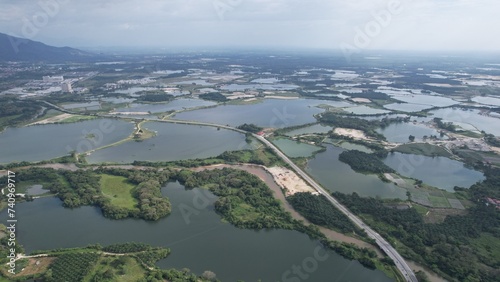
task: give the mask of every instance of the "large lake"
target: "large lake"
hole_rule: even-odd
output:
[[[324,111],[316,106],[323,105],[331,105],[333,108],[339,102],[313,99],[296,99],[292,100],[272,99],[267,99],[257,104],[245,105],[227,105],[211,108],[185,112],[180,113],[175,116],[176,119],[187,120],[205,121],[220,124],[236,126],[246,123],[252,123],[264,127],[280,128],[293,126],[316,122],[314,115]]]
[[[368,175],[357,173],[346,164],[338,160],[339,156],[345,149],[326,144],[327,151],[316,154],[314,158],[309,161],[306,170],[316,180],[325,188],[333,192],[336,191],[348,194],[355,192],[361,196],[368,197],[395,198],[406,199],[406,190],[399,187],[391,183],[384,182],[375,175]]]
[[[156,136],[141,142],[131,141],[115,146],[93,152],[86,160],[90,163],[101,163],[105,162],[122,163],[131,163],[136,160],[147,161],[169,161],[212,157],[216,156],[226,151],[246,149],[248,145],[243,134],[234,131],[204,126],[187,125],[158,122],[149,122],[144,125],[144,128],[156,132]]]
[[[68,124],[57,124],[41,125],[18,128],[9,128],[4,132],[0,134],[0,163],[6,163],[24,161],[29,161],[31,162],[51,159],[69,154],[74,150],[80,153],[116,142],[125,138],[133,132],[134,124],[129,122],[110,119],[99,119]]]
[[[104,218],[97,207],[85,207],[74,209],[64,209],[59,198],[43,198],[30,202],[20,203],[17,207],[17,214],[19,221],[17,232],[18,239],[28,254],[34,250],[84,246],[97,243],[104,245],[122,242],[142,242],[157,246],[169,247],[172,251],[171,255],[157,264],[163,268],[188,268],[198,274],[210,269],[223,281],[236,281],[240,279],[247,281],[285,281],[297,275],[282,276],[295,265],[304,265],[310,270],[308,281],[367,281],[382,282],[393,281],[380,271],[367,269],[355,261],[346,260],[333,252],[324,250],[317,241],[311,240],[305,235],[295,231],[278,230],[256,231],[239,229],[227,223],[223,223],[214,210],[215,197],[207,192],[199,189],[185,190],[183,186],[177,183],[169,183],[161,192],[169,197],[172,204],[172,214],[156,222],[149,222],[134,219],[112,220]],[[7,218],[5,210],[0,213],[1,218]],[[190,215],[186,211],[190,208],[196,212]],[[315,252],[317,257],[326,259],[322,261],[315,260]],[[203,199],[196,203],[195,199]]]
[[[389,166],[394,169],[399,173],[404,176],[415,178],[421,180],[425,183],[454,193],[453,187],[456,186],[468,188],[475,183],[485,179],[483,173],[465,167],[463,163],[444,157],[429,157],[410,154],[392,153],[383,161]]]

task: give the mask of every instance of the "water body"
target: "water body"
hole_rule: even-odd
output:
[[[493,135],[500,136],[500,126],[498,126],[500,119],[484,115],[481,115],[479,110],[468,109],[450,108],[442,109],[429,112],[435,117],[442,118],[446,122],[454,122],[466,124],[469,124],[479,130],[483,130],[488,133]]]
[[[392,95],[391,98],[404,102],[412,104],[417,104],[434,106],[435,107],[447,107],[449,106],[458,104],[458,102],[446,97],[427,95]]]
[[[381,114],[390,113],[390,111],[386,110],[377,109],[366,106],[355,106],[357,107],[345,108],[344,111],[357,115],[370,115]]]
[[[477,103],[487,105],[500,106],[500,99],[498,98],[492,97],[479,96],[475,97],[471,100]]]
[[[44,189],[42,185],[34,185],[32,186],[27,188],[26,193],[26,194],[34,196],[41,195],[50,192],[49,190],[45,189]]]
[[[110,97],[106,98],[101,98],[101,101],[106,102],[107,102],[115,104],[130,103],[134,101],[135,101],[135,99],[129,98],[118,97],[118,98],[113,97]]]
[[[346,142],[341,142],[343,143],[339,144],[340,147],[349,150],[356,150],[367,153],[372,153],[373,151],[369,148],[365,146],[357,144]]]
[[[429,185],[452,192],[454,192],[453,187],[456,186],[468,188],[475,183],[485,179],[483,173],[464,167],[463,163],[444,157],[429,157],[417,155],[397,153],[391,153],[383,162],[401,174],[401,175],[418,179]]]
[[[62,108],[67,109],[74,109],[85,108],[100,109],[100,102],[96,101],[92,101],[94,102],[82,103],[76,103],[66,104],[62,105]]]
[[[141,112],[162,113],[172,111],[177,111],[185,109],[200,107],[205,106],[211,106],[217,104],[214,102],[196,99],[177,99],[168,103],[154,104],[150,104],[132,103],[129,107],[119,108],[116,112]]]
[[[357,173],[346,164],[338,160],[340,154],[344,149],[330,145],[326,145],[327,151],[316,154],[314,158],[309,161],[306,170],[310,174],[324,187],[332,192],[336,191],[348,194],[355,192],[364,197],[374,197],[379,196],[382,198],[395,198],[406,199],[406,190],[399,187],[391,183],[384,182],[375,175],[368,175]]]
[[[279,82],[280,80],[276,78],[260,78],[258,79],[253,80],[250,82],[255,83],[273,84]]]
[[[280,138],[272,141],[272,143],[276,145],[283,152],[288,156],[293,158],[298,157],[308,157],[314,154],[313,153],[322,149],[321,147],[300,142],[299,142],[284,138]]]
[[[210,83],[205,80],[199,79],[195,80],[179,81],[173,82],[174,84],[183,85],[193,84],[193,85],[210,86],[214,85],[214,83]]]
[[[395,110],[405,112],[420,112],[420,111],[432,108],[434,106],[428,105],[419,104],[405,103],[394,103],[392,104],[384,105],[383,107],[390,110]]]
[[[290,131],[285,134],[285,135],[290,136],[295,136],[307,134],[322,133],[328,133],[331,129],[332,131],[332,127],[326,126],[320,124],[316,124],[314,125],[305,127]]]
[[[176,124],[157,122],[148,122],[143,127],[157,133],[155,137],[139,142],[131,141],[115,146],[96,151],[87,157],[88,163],[100,163],[104,162],[123,163],[131,163],[136,160],[147,161],[169,161],[213,157],[219,155],[225,151],[245,149],[249,146],[246,142],[243,134],[228,130],[219,129],[212,127]]]
[[[130,88],[117,90],[113,93],[125,94],[129,94],[130,95],[134,94],[138,92],[145,91],[153,90],[157,90],[157,88],[151,87],[132,87]]]
[[[300,87],[295,85],[289,84],[228,84],[230,85],[225,85],[221,87],[222,90],[231,91],[235,91],[256,90],[278,90],[282,91],[287,90],[293,90],[298,88]]]
[[[111,119],[98,119],[68,124],[57,124],[41,125],[18,128],[9,128],[0,134],[0,163],[5,163],[25,161],[35,162],[36,161],[48,160],[69,154],[74,150],[80,153],[103,146],[114,143],[127,137],[133,132],[134,124],[123,121]]]
[[[252,123],[264,127],[280,128],[293,126],[316,122],[314,115],[325,111],[316,107],[323,104],[335,106],[335,102],[313,99],[295,99],[291,100],[273,99],[267,99],[260,103],[248,105],[223,105],[215,108],[203,109],[180,113],[175,116],[176,119],[202,121],[221,124],[228,124],[232,126],[237,126],[246,123]]]
[[[367,269],[355,261],[349,261],[332,252],[324,250],[319,246],[317,241],[310,240],[307,236],[298,232],[281,230],[257,231],[239,229],[227,223],[223,223],[214,210],[214,196],[199,189],[185,190],[179,183],[169,183],[161,192],[170,198],[172,205],[172,214],[156,222],[149,222],[134,219],[112,220],[104,218],[97,207],[83,207],[75,209],[65,209],[58,198],[42,198],[30,203],[19,203],[17,207],[17,215],[22,224],[18,225],[17,234],[19,242],[25,247],[27,254],[35,250],[84,246],[97,243],[104,245],[127,242],[142,242],[157,246],[169,247],[172,251],[171,255],[157,264],[162,268],[188,268],[199,275],[206,270],[211,270],[223,281],[236,281],[240,279],[247,281],[284,281],[282,276],[295,265],[301,265],[306,261],[306,267],[313,266],[310,258],[320,257],[322,261],[316,260],[318,267],[310,274],[309,281],[367,281],[384,282],[393,281],[381,272]],[[182,211],[187,207],[197,210],[196,214],[188,215]],[[206,199],[205,204],[195,204],[196,197]],[[0,213],[1,218],[7,218],[5,210]],[[287,278],[297,277],[291,273]]]
[[[440,133],[436,130],[425,126],[421,124],[405,123],[395,123],[397,124],[392,124],[382,129],[376,129],[377,132],[382,134],[386,137],[389,142],[398,143],[405,143],[409,142],[409,136],[413,135],[417,141],[419,140],[423,140],[423,136],[428,135],[426,136],[434,135],[440,138]]]

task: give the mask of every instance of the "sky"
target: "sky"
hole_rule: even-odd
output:
[[[427,50],[474,51],[500,51],[500,16],[500,1],[496,0],[14,0],[0,0],[0,32],[57,46],[88,47],[104,47],[108,46],[173,48],[178,47],[232,47],[315,48],[339,50],[350,52],[365,50]]]

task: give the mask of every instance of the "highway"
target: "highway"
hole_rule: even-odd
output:
[[[375,231],[367,225],[358,217],[351,212],[339,202],[327,191],[316,182],[306,173],[294,163],[282,152],[273,144],[264,137],[256,134],[251,134],[271,149],[311,186],[319,193],[327,198],[333,205],[347,216],[356,225],[367,233],[370,238],[374,239],[377,244],[394,262],[396,266],[405,278],[407,282],[419,282],[411,268],[406,263],[402,256],[381,236]],[[216,127],[235,131],[246,134],[247,132],[228,125],[224,125],[195,121],[185,121],[172,119],[166,120],[141,119],[133,117],[129,117],[133,120],[145,120],[171,123],[195,125]],[[67,113],[72,113],[53,104],[43,101],[44,103],[57,109]],[[107,114],[99,116],[103,117],[119,117]],[[122,116],[118,118],[129,118]]]
[[[263,137],[255,134],[252,135],[270,148],[274,150],[276,154],[288,164],[308,183],[317,191],[324,196],[338,209],[342,212],[361,229],[362,229],[367,233],[369,237],[375,240],[377,244],[394,262],[396,266],[408,282],[418,282],[417,278],[410,267],[406,263],[402,257],[386,240],[375,231],[364,223],[360,218],[356,216],[334,198],[329,192],[325,190],[318,184],[306,173],[294,163],[272,143]]]

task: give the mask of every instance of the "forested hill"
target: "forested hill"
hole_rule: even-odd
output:
[[[0,33],[0,61],[48,61],[52,62],[73,61],[83,61],[98,57],[96,55],[91,53],[68,47],[56,47],[47,45],[43,43],[22,38],[11,36],[6,34]]]

